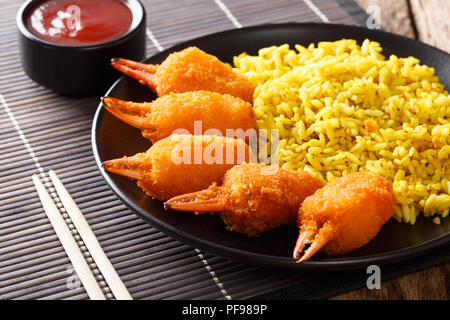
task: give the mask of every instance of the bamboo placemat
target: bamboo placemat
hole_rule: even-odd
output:
[[[0,5],[0,167],[0,299],[88,299],[87,294],[78,280],[71,264],[45,214],[31,180],[32,174],[38,173],[45,183],[50,169],[55,170],[87,219],[105,252],[134,299],[238,299],[249,298],[313,280],[324,281],[324,273],[301,272],[273,269],[239,263],[201,251],[174,240],[150,226],[127,209],[116,197],[103,180],[96,166],[91,149],[90,134],[93,115],[99,102],[97,98],[79,99],[58,95],[36,84],[25,75],[20,65],[15,20],[15,15],[21,3],[15,0],[4,0]],[[179,42],[210,33],[238,27],[265,23],[288,22],[327,22],[357,24],[363,17],[353,1],[313,0],[285,0],[269,1],[247,0],[199,0],[189,1],[145,0],[148,27],[147,56],[152,55]],[[103,278],[75,230],[74,234],[102,288],[109,298],[113,297]],[[71,224],[53,189],[48,189],[73,231]],[[349,4],[354,11],[351,15],[347,10]],[[347,3],[346,10],[341,4]]]

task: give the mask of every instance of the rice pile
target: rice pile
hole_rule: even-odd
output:
[[[418,215],[433,216],[435,224],[448,215],[450,206],[450,96],[434,73],[434,69],[420,64],[419,60],[413,57],[399,58],[393,55],[386,61],[379,43],[367,40],[360,46],[353,40],[344,39],[336,42],[322,42],[305,47],[296,44],[294,51],[286,45],[261,49],[258,56],[250,56],[244,53],[234,58],[235,71],[244,74],[257,86],[254,96],[254,108],[259,128],[279,129],[279,165],[284,168],[308,171],[325,183],[351,172],[366,171],[384,176],[392,182],[398,202],[395,217],[396,221],[414,224]]]

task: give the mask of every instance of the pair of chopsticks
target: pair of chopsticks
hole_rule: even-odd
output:
[[[132,300],[131,296],[104,252],[88,223],[74,201],[53,170],[49,170],[49,175],[59,197],[66,211],[69,216],[97,266],[116,299],[121,300]],[[70,230],[45,187],[37,175],[35,174],[32,178],[44,209],[56,233],[72,264],[90,299],[95,300],[107,300],[88,265]]]

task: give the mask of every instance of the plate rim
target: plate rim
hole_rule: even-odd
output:
[[[133,213],[160,231],[173,238],[190,245],[194,248],[199,248],[217,255],[239,261],[252,264],[303,270],[335,270],[356,269],[367,265],[376,264],[380,265],[393,263],[406,260],[424,254],[430,250],[442,247],[450,242],[450,232],[433,239],[409,247],[372,255],[359,257],[333,258],[322,261],[309,260],[298,264],[293,258],[271,256],[228,247],[213,242],[200,239],[185,232],[181,232],[154,218],[130,199],[112,180],[108,172],[102,168],[97,143],[97,132],[100,126],[100,121],[106,112],[100,102],[97,108],[92,122],[91,133],[91,146],[97,166],[103,178],[114,193]],[[223,34],[241,33],[249,30],[270,28],[289,27],[323,27],[327,28],[334,27],[356,29],[362,32],[382,34],[427,47],[429,51],[434,50],[449,56],[445,51],[422,42],[382,30],[368,29],[363,27],[350,25],[329,23],[310,22],[304,23],[290,22],[288,23],[268,23],[239,28],[230,29],[193,38],[176,44],[145,58],[142,62],[154,59],[159,56],[165,56],[174,51],[187,46],[194,41],[206,40],[211,37],[219,37]],[[104,95],[108,96],[126,76],[123,75],[114,82]]]

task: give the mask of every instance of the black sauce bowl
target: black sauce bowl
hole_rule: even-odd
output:
[[[29,0],[20,7],[17,16],[17,24],[19,32],[19,43],[22,66],[27,75],[37,83],[61,94],[79,96],[97,96],[104,93],[121,74],[110,65],[112,57],[121,57],[136,60],[141,60],[145,57],[146,37],[146,15],[144,7],[139,0],[122,0],[131,11],[133,17],[131,26],[127,33],[116,39],[107,42],[89,45],[77,46],[62,45],[46,41],[33,34],[26,26],[26,19],[33,8],[45,0]]]

